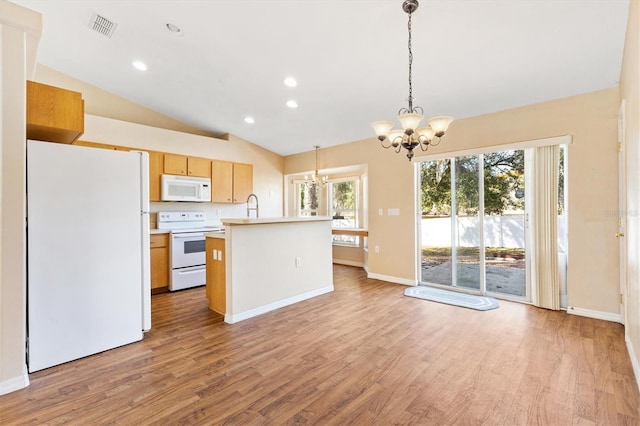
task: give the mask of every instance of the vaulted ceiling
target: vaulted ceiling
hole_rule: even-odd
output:
[[[42,12],[44,26],[37,62],[181,121],[215,134],[232,133],[282,155],[312,150],[313,145],[330,146],[374,136],[369,123],[376,120],[394,120],[399,108],[406,106],[408,91],[407,15],[402,11],[402,0],[114,0],[12,0],[18,4]],[[424,108],[426,116],[450,115],[458,119],[617,86],[619,77],[630,0],[422,0],[413,17],[413,91],[416,104]],[[110,38],[87,27],[94,13],[117,24]],[[143,60],[149,70],[143,72],[132,67],[132,60]],[[297,80],[297,87],[287,87],[282,80],[291,75]],[[288,108],[287,100],[296,100],[299,108]],[[180,32],[171,32],[166,24],[179,28]],[[243,120],[248,116],[255,118],[252,125]]]

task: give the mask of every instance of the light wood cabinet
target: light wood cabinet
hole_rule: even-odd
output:
[[[206,238],[206,296],[209,302],[209,309],[221,314],[226,314],[226,265],[225,240],[218,238]]]
[[[26,116],[27,120],[26,137],[29,139],[70,144],[79,138],[84,132],[84,101],[81,93],[43,84],[27,80],[27,105]]]
[[[253,166],[250,164],[234,163],[233,178],[233,203],[244,203],[253,191]]]
[[[165,174],[180,175],[187,175],[187,157],[185,156],[173,154],[164,154],[164,168],[163,170]]]
[[[164,173],[167,174],[211,178],[211,160],[204,158],[194,157],[190,157],[174,154],[164,154]]]
[[[211,178],[211,160],[205,158],[193,157],[187,157],[187,173],[189,176],[200,177]]]
[[[212,160],[211,175],[212,175],[211,190],[211,201],[214,203],[229,203],[233,202],[233,163],[219,160]]]
[[[212,202],[225,203],[244,203],[253,190],[253,168],[252,164],[235,163],[217,160],[212,160],[211,164],[212,196]]]
[[[151,272],[150,277],[152,294],[167,289],[169,284],[169,233],[164,234],[150,234],[150,266]]]
[[[164,166],[164,159],[165,153],[153,151],[148,151],[149,157],[149,201],[161,201],[161,175],[163,174]]]

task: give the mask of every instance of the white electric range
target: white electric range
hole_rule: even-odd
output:
[[[170,266],[171,272],[169,286],[169,290],[173,291],[205,285],[206,281],[206,275],[205,232],[224,232],[224,226],[205,226],[206,214],[202,211],[166,211],[157,213],[157,223],[158,229],[170,230],[170,253]]]

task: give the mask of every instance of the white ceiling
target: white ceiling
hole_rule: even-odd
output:
[[[18,4],[42,12],[44,27],[38,57],[40,63],[189,124],[214,133],[232,133],[282,155],[312,150],[313,145],[330,146],[374,136],[369,122],[395,118],[398,109],[406,105],[408,86],[407,16],[401,9],[402,0],[119,0],[99,1],[77,0],[13,0]],[[630,0],[423,0],[413,16],[413,83],[415,104],[423,107],[426,116],[451,115],[457,119],[617,86],[620,70]],[[118,23],[111,39],[86,27],[93,11]],[[141,73],[130,65],[136,58],[147,63],[149,70]],[[285,87],[283,79],[291,74],[299,81],[296,88]],[[183,36],[177,37],[166,29],[167,22],[182,28]],[[292,111],[284,103],[295,98],[300,107]],[[243,122],[245,115],[256,117],[253,126]]]

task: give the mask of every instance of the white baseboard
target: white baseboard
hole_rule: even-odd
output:
[[[370,273],[367,270],[367,278],[374,279],[399,284],[410,286],[416,286],[417,284],[415,280],[383,275],[380,274]]]
[[[0,382],[0,395],[4,395],[23,388],[29,386],[29,382],[28,373],[26,373],[26,365],[23,374],[24,375]]]
[[[622,323],[621,315],[612,313],[581,308],[570,306],[567,309],[567,313],[591,318],[609,321],[615,322]]]
[[[630,340],[628,338],[625,332],[625,340],[628,351],[631,361],[638,388],[640,391],[640,364],[637,355],[636,355]]]
[[[342,265],[360,267],[364,267],[364,264],[361,262],[359,262],[348,260],[333,259],[333,263]]]
[[[327,293],[334,291],[333,283],[332,285],[291,297],[275,302],[245,311],[238,314],[231,315],[227,313],[224,318],[224,322],[231,324],[257,316],[280,308]]]

